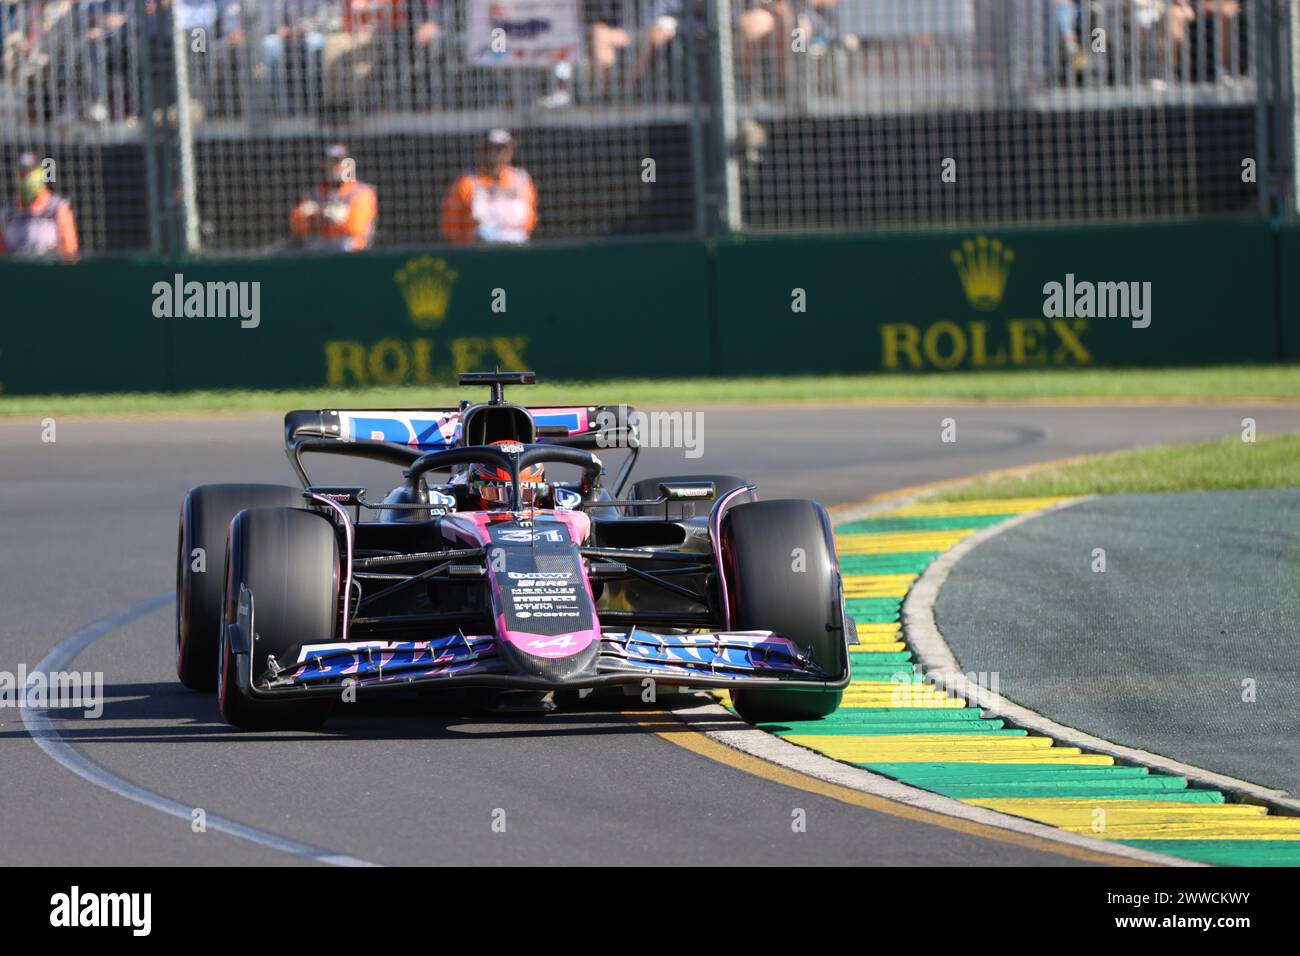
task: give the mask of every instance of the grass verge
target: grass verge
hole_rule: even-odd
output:
[[[1087,369],[999,372],[964,372],[906,375],[808,376],[658,380],[631,379],[548,383],[514,392],[530,403],[572,402],[683,406],[695,403],[895,402],[969,401],[978,402],[1092,401],[1121,403],[1162,402],[1257,402],[1300,401],[1300,364],[1182,369]],[[482,392],[445,385],[339,390],[257,391],[201,391],[173,394],[0,396],[0,417],[63,415],[199,414],[212,412],[279,411],[295,407],[423,407],[454,404],[458,399]]]
[[[937,495],[933,500],[955,501],[1003,498],[1149,492],[1179,492],[1291,487],[1300,485],[1300,434],[1261,437],[1251,444],[1236,438],[1167,446],[1094,456],[1082,460],[986,478]]]

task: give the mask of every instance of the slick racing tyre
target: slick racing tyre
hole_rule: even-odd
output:
[[[199,691],[213,691],[217,680],[217,652],[224,587],[221,563],[230,522],[240,510],[256,507],[288,507],[303,504],[301,490],[290,486],[263,484],[211,484],[197,486],[188,492],[183,502],[180,518],[176,582],[176,667],[179,680],[188,688]]]
[[[848,655],[841,581],[833,547],[829,517],[818,503],[801,500],[776,500],[735,505],[722,520],[722,548],[733,630],[769,630],[794,642],[802,650],[811,652],[812,661],[835,680],[848,671]],[[842,689],[807,689],[773,687],[737,689],[731,694],[736,712],[751,723],[822,718],[837,709],[843,696]]]
[[[218,696],[222,716],[233,725],[247,729],[299,729],[317,726],[328,716],[333,700],[316,698],[267,700],[253,695],[250,688],[266,671],[272,654],[283,666],[292,662],[291,652],[302,643],[330,641],[336,634],[340,580],[339,550],[333,525],[320,514],[300,509],[263,508],[241,511],[231,523],[226,563],[226,590],[220,632]]]

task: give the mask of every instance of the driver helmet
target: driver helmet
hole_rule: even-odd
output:
[[[520,469],[520,503],[512,502],[513,491],[510,473],[493,465],[475,462],[469,467],[467,481],[472,496],[483,509],[488,510],[532,508],[538,495],[545,491],[544,466],[540,464]],[[492,446],[520,446],[518,442],[510,440],[493,441]]]

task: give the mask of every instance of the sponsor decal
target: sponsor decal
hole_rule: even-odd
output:
[[[1096,362],[1085,341],[1090,326],[1087,316],[1063,314],[1059,315],[997,319],[990,316],[946,318],[930,322],[903,322],[881,323],[881,368],[898,371],[1088,366]],[[963,241],[950,255],[967,304],[976,313],[993,313],[1003,307],[1017,255],[998,239],[980,235]]]
[[[394,273],[394,279],[400,290],[411,321],[417,327],[427,329],[435,328],[443,322],[450,306],[452,291],[458,275],[443,258],[435,259],[428,255],[410,260]]]
[[[370,343],[357,340],[332,340],[324,343],[325,379],[329,387],[417,384],[452,381],[460,372],[476,371],[488,366],[498,366],[504,371],[522,371],[527,369],[527,361],[524,356],[530,340],[527,336],[471,337],[454,338],[444,344],[428,338],[402,339],[390,336]]]
[[[996,238],[991,240],[981,235],[972,240],[964,241],[960,249],[952,251],[951,256],[968,302],[974,308],[980,311],[991,311],[1000,306],[1003,300],[1011,266],[1015,259],[1014,252],[1005,246]]]
[[[444,448],[454,444],[459,426],[459,415],[452,413],[429,417],[425,415],[399,412],[339,411],[341,439],[345,441],[370,440],[386,441],[426,449]],[[449,503],[454,504],[454,497]]]
[[[572,60],[582,45],[582,29],[575,0],[468,0],[466,21],[466,58],[477,67],[538,67]]]
[[[562,510],[571,510],[579,507],[582,501],[582,495],[571,490],[557,487],[554,492],[555,504],[556,508]]]

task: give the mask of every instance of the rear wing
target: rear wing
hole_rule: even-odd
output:
[[[462,407],[414,409],[296,410],[287,413],[284,420],[286,449],[303,485],[309,484],[299,458],[304,451],[349,454],[372,458],[405,467],[426,452],[454,447],[459,443]],[[620,494],[641,447],[635,412],[630,406],[576,405],[527,408],[538,426],[538,443],[586,449],[627,449],[632,453],[619,471],[613,493]]]
[[[420,453],[454,447],[460,438],[461,408],[426,409],[296,410],[287,413],[284,420],[286,447],[303,438],[323,438],[342,442],[379,441],[406,446]],[[533,407],[528,409],[539,429],[538,441],[588,449],[634,447],[640,443],[635,423],[635,409],[627,405],[615,406],[588,405]]]

